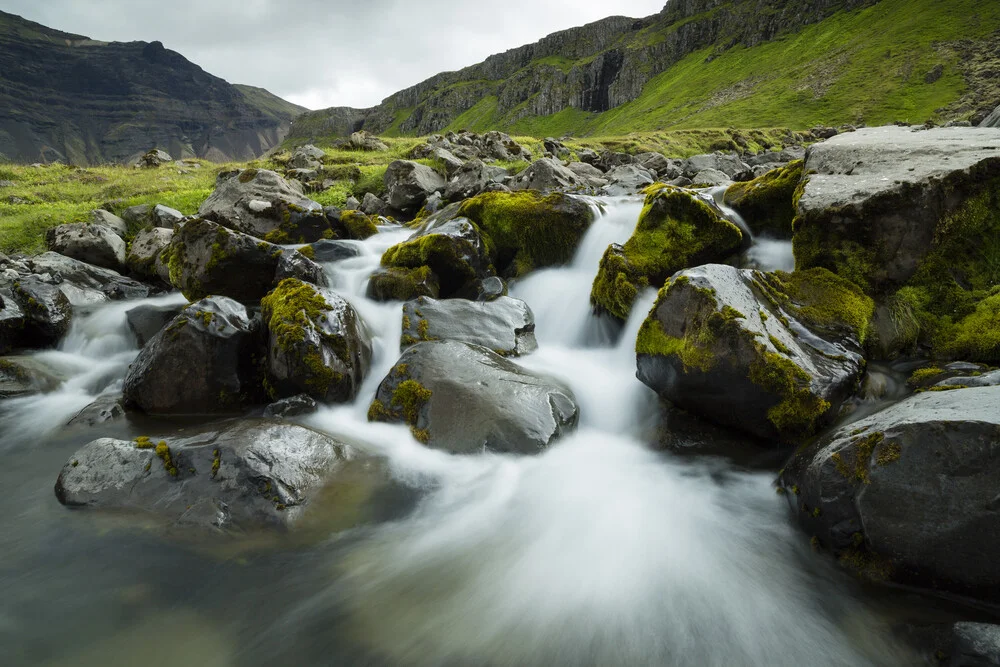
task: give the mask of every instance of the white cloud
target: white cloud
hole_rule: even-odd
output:
[[[507,0],[501,3],[451,0],[348,0],[175,0],[170,3],[156,0],[4,0],[4,10],[57,29],[107,41],[160,41],[210,72],[231,82],[255,85],[310,108],[334,106],[369,107],[389,95],[438,73],[472,65],[495,53],[538,40],[547,34],[597,20],[612,13],[641,17],[658,12],[666,0],[617,0],[610,9],[607,0]]]

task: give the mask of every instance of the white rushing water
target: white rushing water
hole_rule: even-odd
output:
[[[366,281],[382,250],[405,237],[406,232],[391,232],[362,243],[365,255],[328,266],[335,285],[361,312],[375,336],[374,366],[355,405],[323,409],[310,423],[387,457],[396,475],[426,488],[427,495],[409,517],[373,529],[335,566],[337,577],[291,615],[312,618],[334,609],[346,614],[349,635],[390,665],[845,665],[906,664],[882,638],[887,634],[872,614],[842,591],[843,581],[806,552],[771,484],[773,475],[736,471],[720,461],[685,460],[649,450],[644,436],[658,421],[656,396],[635,378],[634,339],[654,297],[652,290],[642,295],[620,337],[590,314],[589,293],[601,254],[609,243],[625,241],[634,229],[642,201],[633,198],[605,202],[606,210],[589,231],[571,265],[535,273],[512,287],[511,294],[527,301],[536,315],[539,350],[515,362],[566,381],[580,404],[580,428],[539,456],[453,456],[416,444],[405,427],[366,423],[365,412],[376,388],[399,354],[401,305],[373,303],[363,297]]]
[[[102,395],[119,393],[129,365],[139,353],[139,347],[125,320],[127,311],[141,305],[177,305],[187,303],[180,293],[171,294],[138,300],[101,305],[88,312],[76,312],[69,332],[56,349],[34,353],[35,361],[62,380],[54,391],[3,401],[0,405],[0,432],[6,446],[39,440],[59,430],[81,410]]]

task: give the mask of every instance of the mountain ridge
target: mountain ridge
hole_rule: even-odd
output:
[[[287,134],[293,117],[302,109],[262,89],[236,86],[212,75],[159,42],[105,42],[52,28],[0,11],[0,158],[18,162],[42,162],[61,161],[81,165],[129,161],[154,146],[168,151],[176,158],[197,157],[220,161],[253,159],[281,142]]]

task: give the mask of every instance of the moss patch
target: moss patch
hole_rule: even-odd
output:
[[[725,203],[740,213],[754,234],[765,234],[781,238],[792,238],[792,221],[796,214],[794,196],[804,171],[803,160],[797,160],[785,166],[770,171],[751,181],[735,183],[727,189],[724,198]]]
[[[378,230],[371,217],[359,211],[347,210],[341,212],[341,221],[347,230],[349,238],[357,240],[364,240],[378,233]]]
[[[368,293],[371,297],[383,301],[407,301],[421,296],[438,297],[440,290],[438,278],[428,266],[421,266],[413,269],[393,267],[377,272],[371,276]]]
[[[477,269],[473,262],[478,253],[477,248],[468,240],[458,236],[434,233],[429,233],[391,247],[382,255],[382,266],[413,269],[428,268],[439,278],[441,297],[451,296],[477,278]]]
[[[797,319],[811,329],[833,333],[850,332],[862,345],[867,340],[875,307],[874,302],[855,284],[823,268],[815,268],[804,271],[764,273],[755,273],[759,281],[767,290],[769,298],[776,301]]]

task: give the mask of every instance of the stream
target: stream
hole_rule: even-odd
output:
[[[400,305],[365,299],[366,282],[386,249],[408,237],[410,230],[390,227],[358,245],[360,256],[326,265],[332,287],[353,304],[373,334],[373,365],[354,404],[323,408],[303,422],[386,460],[392,477],[415,492],[409,505],[392,509],[391,519],[297,541],[252,543],[224,537],[165,540],[154,523],[115,514],[68,510],[58,504],[52,490],[58,471],[76,448],[100,436],[132,438],[168,424],[135,416],[86,431],[61,426],[99,395],[117,391],[138,349],[125,324],[125,312],[139,303],[184,303],[179,294],[101,306],[77,318],[59,349],[35,355],[64,380],[52,393],[0,402],[0,511],[5,523],[0,535],[0,664],[7,665],[679,665],[914,665],[919,660],[893,631],[902,617],[938,618],[932,604],[911,594],[867,590],[810,548],[773,486],[776,467],[746,465],[736,457],[658,451],[648,445],[672,422],[665,420],[655,394],[635,378],[634,338],[655,297],[652,289],[641,296],[623,330],[592,314],[588,294],[606,245],[628,239],[641,211],[641,198],[595,200],[602,211],[568,266],[537,271],[510,287],[534,311],[539,350],[514,362],[560,379],[573,389],[580,407],[580,428],[538,456],[454,456],[419,445],[404,426],[367,423],[366,412],[374,392],[399,355]],[[746,261],[763,269],[789,269],[790,244],[768,241],[752,247]]]

